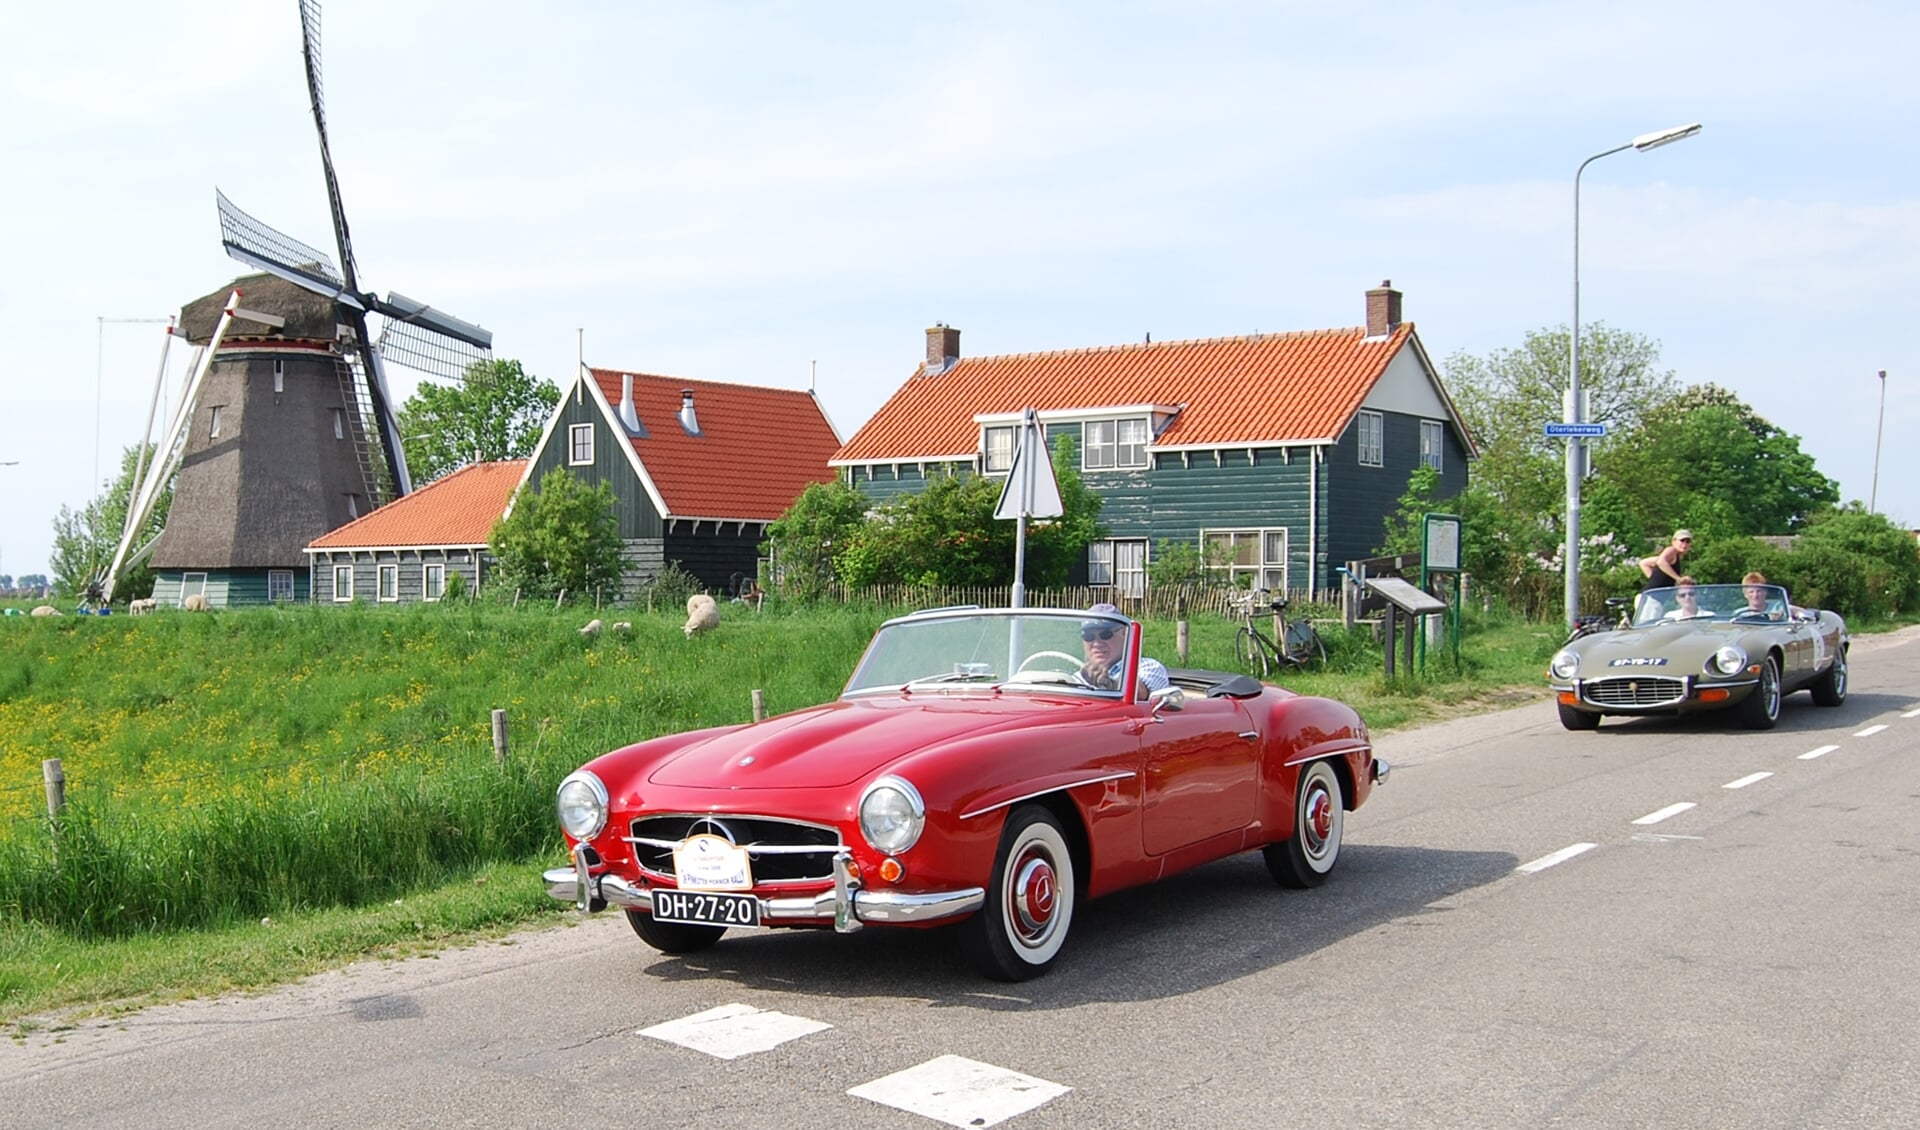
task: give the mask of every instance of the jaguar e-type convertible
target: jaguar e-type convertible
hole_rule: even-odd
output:
[[[1727,709],[1748,728],[1767,729],[1776,725],[1784,696],[1805,688],[1819,706],[1838,706],[1846,699],[1849,637],[1843,618],[1833,612],[1792,606],[1784,589],[1774,585],[1705,584],[1648,590],[1639,596],[1627,625],[1577,637],[1551,658],[1548,674],[1563,726],[1570,730],[1594,730],[1606,715],[1672,714]]]
[[[1316,887],[1333,871],[1341,849],[1344,819],[1388,774],[1355,710],[1335,700],[1294,694],[1243,675],[1175,669],[1169,686],[1148,693],[1140,679],[1141,625],[1125,617],[1059,610],[955,608],[899,616],[880,627],[838,700],[765,720],[656,738],[597,757],[561,782],[556,803],[572,864],[544,872],[547,893],[589,912],[618,906],[641,939],[667,954],[704,950],[733,927],[918,928],[955,924],[962,952],[987,977],[1018,981],[1044,973],[1060,953],[1081,900],[1161,879],[1236,853],[1260,849],[1271,875],[1285,887]],[[1103,689],[1083,676],[1083,641],[1124,639],[1120,689]]]

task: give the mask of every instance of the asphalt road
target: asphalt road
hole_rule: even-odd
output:
[[[943,1123],[1027,1127],[1916,1127],[1920,1112],[1920,630],[1857,643],[1849,702],[1829,710],[1794,695],[1776,731],[1748,734],[1718,720],[1609,722],[1594,734],[1562,732],[1548,702],[1384,738],[1395,776],[1347,824],[1347,845],[1333,881],[1310,893],[1277,889],[1255,853],[1083,906],[1063,961],[1048,978],[1013,987],[976,979],[944,933],[749,934],[688,960],[646,950],[615,915],[416,961],[356,966],[265,995],[168,1006],[0,1047],[0,1127],[380,1127],[640,1124],[652,1127],[934,1127]],[[639,1032],[728,1005],[751,1014],[746,1035],[796,1025],[768,1048],[724,1058]],[[947,1074],[901,1086],[914,1113],[848,1092],[929,1063]],[[1013,1090],[993,1090],[988,1068],[1020,1073]]]

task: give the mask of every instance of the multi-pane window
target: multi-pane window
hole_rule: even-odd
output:
[[[1358,463],[1363,466],[1382,466],[1384,462],[1384,415],[1378,412],[1361,411],[1358,415]]]
[[[1143,416],[1117,420],[1089,421],[1083,425],[1084,468],[1091,470],[1106,469],[1139,468],[1147,466],[1146,450],[1149,440],[1148,422]]]
[[[1287,532],[1284,528],[1203,530],[1202,539],[1210,569],[1225,576],[1229,584],[1243,588],[1261,588],[1283,593],[1287,587]]]
[[[427,601],[438,601],[443,597],[445,586],[445,565],[440,563],[431,563],[423,565],[423,599]]]
[[[383,564],[378,567],[378,600],[384,602],[393,602],[398,600],[398,565]]]
[[[333,601],[338,602],[349,602],[353,600],[354,573],[353,566],[349,564],[338,564],[333,567]]]
[[[588,423],[571,425],[569,429],[569,465],[591,464],[594,459],[594,441],[593,424]]]
[[[294,576],[292,570],[268,570],[268,601],[273,602],[291,602],[294,597]]]
[[[1015,429],[1010,426],[985,427],[983,438],[984,470],[988,473],[1005,473],[1011,469],[1013,458]]]
[[[1146,540],[1127,539],[1113,541],[1113,586],[1126,597],[1145,597],[1147,573],[1146,567],[1147,545]]]
[[[1421,420],[1420,425],[1420,465],[1426,467],[1430,467],[1437,471],[1443,470],[1444,427],[1441,421]]]

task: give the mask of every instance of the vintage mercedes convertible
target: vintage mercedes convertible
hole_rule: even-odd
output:
[[[702,950],[733,927],[908,928],[957,924],[961,949],[980,971],[999,980],[1022,980],[1047,971],[1062,948],[1081,900],[1166,877],[1236,853],[1260,849],[1273,878],[1287,887],[1315,887],[1333,870],[1341,849],[1344,819],[1387,774],[1356,711],[1334,700],[1295,694],[1241,675],[1175,669],[1170,686],[1147,693],[1138,679],[1141,626],[1125,617],[1058,610],[966,608],[921,611],[882,625],[837,701],[764,720],[661,737],[606,753],[564,778],[556,802],[572,864],[544,872],[547,893],[590,912],[618,906],[641,939],[668,954]],[[1117,635],[1125,641],[1119,690],[1101,689],[1082,678],[1083,642]]]
[[[1846,699],[1849,637],[1844,620],[1834,612],[1795,607],[1778,585],[1705,584],[1653,589],[1641,594],[1626,626],[1579,636],[1551,658],[1548,674],[1562,724],[1569,730],[1592,730],[1608,715],[1646,715],[1729,709],[1749,728],[1766,729],[1776,725],[1784,695],[1806,688],[1819,706],[1838,706]]]

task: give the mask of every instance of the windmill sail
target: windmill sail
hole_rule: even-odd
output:
[[[263,223],[238,208],[224,194],[216,190],[217,206],[222,233],[222,245],[230,256],[304,288],[358,308],[364,308],[361,297],[351,292],[327,255]]]

